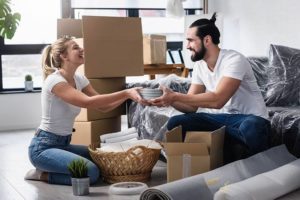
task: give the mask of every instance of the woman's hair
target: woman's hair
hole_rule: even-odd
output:
[[[56,69],[60,69],[63,63],[61,58],[60,55],[66,52],[67,48],[66,42],[67,44],[67,42],[72,40],[74,38],[69,36],[65,36],[61,38],[60,38],[52,44],[45,47],[42,52],[42,66],[44,78],[45,80],[47,77],[47,76],[54,72]]]
[[[215,12],[211,18],[212,19],[208,19],[202,18],[204,19],[199,19],[194,22],[190,25],[190,28],[197,27],[197,31],[196,34],[202,41],[205,36],[210,35],[214,44],[216,44],[216,45],[220,43],[220,33],[218,29],[215,24],[216,18],[216,14]]]

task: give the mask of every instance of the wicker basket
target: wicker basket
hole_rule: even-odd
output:
[[[159,157],[161,150],[159,149],[153,149],[142,146],[136,146],[131,148],[125,152],[105,152],[96,150],[97,145],[89,145],[89,151],[93,161],[97,164],[101,171],[101,174],[104,180],[109,183],[123,182],[126,181],[133,181],[144,182],[150,179],[152,169],[156,163]]]

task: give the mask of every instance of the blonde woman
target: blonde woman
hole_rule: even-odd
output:
[[[141,103],[144,103],[138,92],[138,88],[132,88],[109,94],[98,94],[93,88],[86,77],[76,73],[77,68],[84,63],[84,50],[70,37],[64,37],[59,39],[51,45],[48,45],[43,51],[43,57],[42,61],[45,81],[43,85],[41,97],[42,103],[42,118],[41,123],[29,147],[29,156],[31,163],[37,168],[29,171],[26,175],[24,179],[45,181],[52,184],[60,184],[71,185],[70,174],[67,169],[67,165],[74,159],[83,158],[88,164],[88,174],[90,178],[91,185],[96,182],[99,176],[99,171],[97,167],[91,160],[87,147],[79,145],[71,145],[70,142],[75,117],[79,114],[81,108],[88,108],[97,109],[104,112],[107,112],[115,108],[128,99]]]

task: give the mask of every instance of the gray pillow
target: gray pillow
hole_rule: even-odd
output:
[[[265,101],[268,106],[295,106],[300,105],[300,99],[299,101],[300,93],[300,49],[296,49],[284,46],[276,45],[270,45],[269,58],[268,81],[267,87],[267,91],[265,95]]]

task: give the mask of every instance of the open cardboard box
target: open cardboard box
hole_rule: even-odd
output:
[[[225,126],[218,129],[214,131],[195,131],[186,133],[185,141],[182,143],[182,127],[180,126],[171,130],[166,133],[166,141],[164,145],[167,156],[167,180],[168,182],[176,180],[190,176],[202,173],[216,168],[222,166],[223,162],[223,149],[225,130]]]
[[[83,67],[78,70],[88,78],[104,78],[119,77],[144,75],[143,52],[143,39],[141,22],[141,18],[119,17],[84,16],[83,15],[82,20],[70,19],[58,19],[57,26],[57,36],[59,37],[65,35],[75,35],[78,37],[80,32],[82,32],[83,44],[85,51],[85,63]]]

